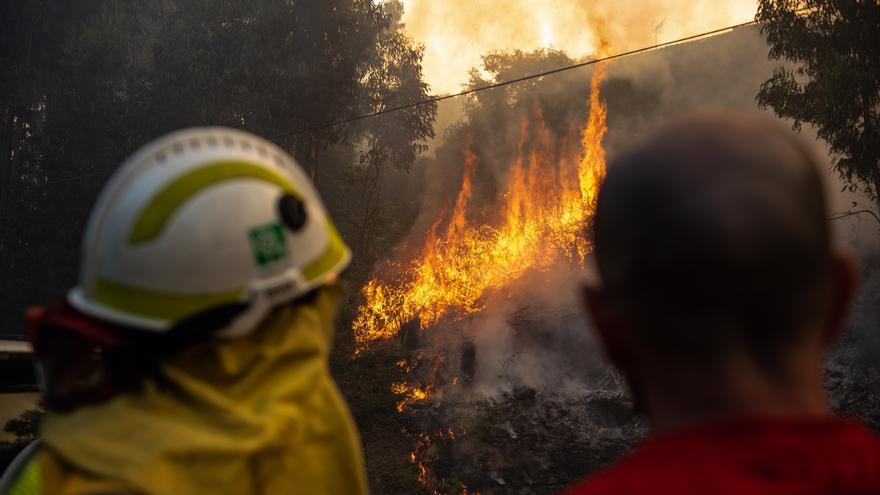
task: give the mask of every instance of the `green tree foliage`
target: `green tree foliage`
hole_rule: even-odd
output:
[[[367,174],[346,171],[368,164],[377,169],[407,170],[432,134],[436,105],[427,105],[337,127],[325,124],[428,97],[429,89],[421,77],[421,48],[401,34],[400,3],[365,0],[331,0],[316,2],[285,0],[197,0],[182,2],[163,0],[86,0],[78,2],[50,2],[46,0],[3,1],[0,5],[0,119],[0,330],[0,334],[20,334],[22,306],[60,297],[75,281],[82,230],[95,197],[112,170],[138,146],[171,130],[194,125],[222,125],[246,129],[270,138],[293,154],[321,186],[343,180],[338,176],[321,178],[322,171],[340,170],[328,160],[354,158],[341,171],[364,182]],[[341,225],[360,225],[363,219],[341,219]]]
[[[815,125],[820,138],[826,141],[835,157],[833,166],[838,173],[853,184],[861,183],[880,208],[880,4],[875,0],[760,0],[756,19],[762,23],[762,31],[771,47],[769,57],[794,63],[793,68],[782,66],[776,68],[771,78],[763,83],[757,96],[758,105],[763,108],[772,107],[779,116],[792,119],[796,131],[805,123]]]

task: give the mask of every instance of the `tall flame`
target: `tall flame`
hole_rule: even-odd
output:
[[[601,142],[606,132],[606,105],[600,100],[599,88],[607,73],[607,66],[600,65],[591,80],[588,120],[581,129],[571,129],[562,139],[556,139],[537,110],[520,122],[520,133],[516,157],[510,168],[507,191],[496,206],[499,216],[493,224],[475,222],[468,219],[467,212],[472,193],[472,181],[478,160],[469,137],[463,149],[464,169],[461,188],[447,223],[441,215],[427,235],[420,257],[398,265],[400,275],[389,281],[374,276],[363,289],[364,301],[354,322],[355,335],[359,351],[374,341],[391,338],[400,331],[403,324],[418,318],[422,328],[432,326],[443,318],[464,316],[481,310],[485,294],[506,286],[530,270],[547,268],[563,256],[581,262],[590,248],[584,227],[594,215],[598,189],[605,175],[605,155]],[[429,394],[428,388],[419,393]]]

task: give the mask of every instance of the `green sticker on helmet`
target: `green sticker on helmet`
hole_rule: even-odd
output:
[[[252,228],[249,232],[249,236],[256,263],[260,266],[264,266],[287,257],[288,253],[283,229],[280,223],[275,222],[268,224]]]

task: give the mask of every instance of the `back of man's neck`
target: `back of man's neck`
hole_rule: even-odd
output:
[[[653,377],[654,383],[644,398],[655,431],[659,432],[691,425],[741,418],[776,417],[818,418],[830,416],[825,395],[820,364],[792,363],[787,372],[769,375],[748,359],[731,359],[712,370],[689,371],[678,369],[668,369],[659,375]]]

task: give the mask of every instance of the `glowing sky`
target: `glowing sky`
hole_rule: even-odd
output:
[[[405,30],[409,36],[425,47],[423,66],[425,77],[435,93],[457,92],[468,79],[468,69],[480,65],[480,56],[490,51],[518,49],[526,51],[544,47],[562,49],[575,58],[594,54],[601,35],[610,42],[612,52],[626,51],[659,42],[667,41],[751,20],[756,10],[756,0],[652,0],[640,1],[598,0],[591,1],[561,0],[525,1],[521,0],[403,0]]]

